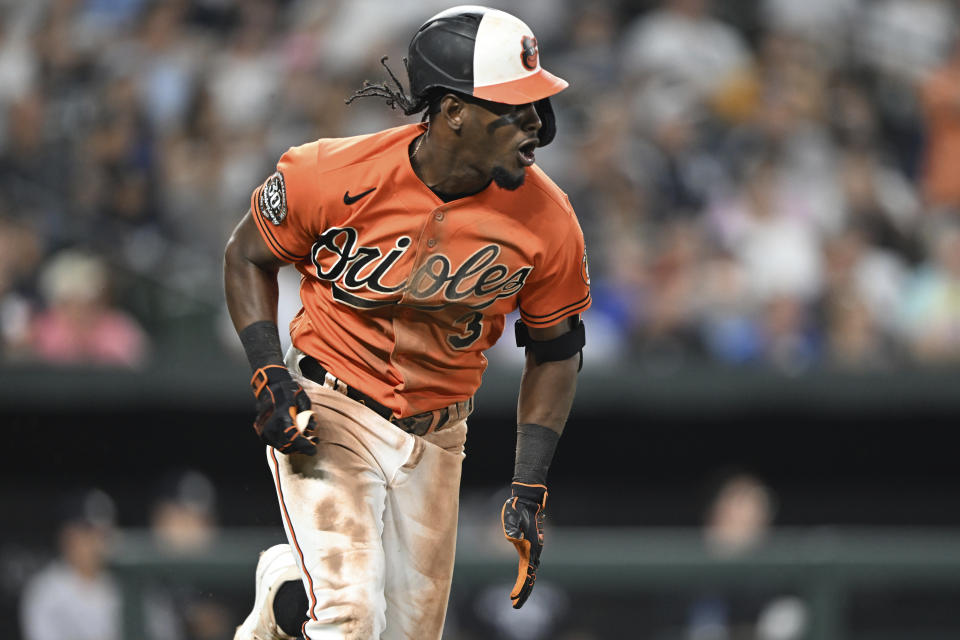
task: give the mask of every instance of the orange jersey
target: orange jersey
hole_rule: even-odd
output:
[[[418,123],[352,138],[322,139],[286,151],[272,176],[251,195],[251,212],[264,239],[277,258],[294,263],[302,275],[300,292],[302,308],[290,324],[292,343],[346,383],[405,417],[470,398],[479,386],[487,362],[482,352],[494,344],[504,331],[505,315],[517,308],[528,327],[546,327],[587,309],[591,303],[582,231],[566,195],[536,166],[528,167],[524,184],[513,192],[491,185],[479,193],[444,203],[413,173],[407,147],[427,126]]]

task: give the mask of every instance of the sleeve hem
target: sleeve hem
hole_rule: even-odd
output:
[[[548,314],[538,315],[528,314],[521,306],[520,311],[521,318],[526,326],[539,327],[544,327],[553,325],[565,318],[585,310],[590,307],[592,300],[589,291],[586,296],[580,300],[565,306]]]

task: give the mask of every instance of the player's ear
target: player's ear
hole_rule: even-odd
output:
[[[458,133],[462,129],[465,112],[467,105],[465,101],[457,95],[451,93],[443,96],[440,102],[440,116],[450,129]]]

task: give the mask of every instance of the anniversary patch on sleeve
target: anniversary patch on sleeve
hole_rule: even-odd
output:
[[[285,218],[287,214],[287,207],[285,185],[282,172],[277,171],[267,179],[260,192],[258,203],[261,215],[271,222],[274,225],[279,225]]]

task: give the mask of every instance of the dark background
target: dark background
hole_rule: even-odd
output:
[[[641,368],[603,365],[586,360],[574,408],[550,471],[549,526],[554,527],[598,527],[611,531],[683,531],[696,536],[719,482],[735,471],[748,471],[767,485],[774,500],[772,536],[779,531],[942,531],[947,541],[960,524],[960,479],[955,460],[958,372],[948,369],[853,375],[822,371],[795,378],[762,370],[687,368],[670,375]],[[115,498],[121,531],[146,528],[157,480],[172,469],[194,468],[206,474],[216,486],[218,519],[225,532],[257,527],[283,539],[272,482],[251,423],[253,412],[243,361],[229,361],[180,361],[134,375],[99,369],[10,368],[0,371],[0,421],[7,435],[0,479],[2,514],[0,637],[18,638],[17,609],[22,582],[49,558],[54,548],[59,503],[69,488],[97,486]],[[512,471],[515,399],[520,369],[502,362],[488,370],[470,424],[461,495],[472,526],[493,526]],[[660,585],[640,582],[627,588],[577,587],[566,580],[562,594],[578,602],[554,622],[565,629],[586,628],[603,638],[620,637],[627,619],[636,638],[673,638],[685,624],[700,578]],[[858,587],[837,603],[851,638],[879,638],[907,631],[923,638],[944,638],[960,626],[955,607],[956,584],[882,582]],[[475,607],[496,584],[455,588],[451,608],[461,628],[488,629]],[[203,593],[229,604],[239,621],[252,599],[252,555],[249,574],[225,584],[218,580]],[[751,621],[772,592],[745,584],[722,591],[735,619]],[[922,553],[909,538],[904,538],[906,556]],[[501,637],[489,629],[480,637]],[[562,555],[582,551],[552,549]]]
[[[586,373],[550,474],[552,517],[559,525],[699,525],[714,482],[737,469],[763,477],[777,496],[776,523],[783,525],[960,525],[960,473],[956,464],[955,433],[957,412],[950,387],[958,381],[956,373],[926,371],[869,377],[831,374],[795,379],[763,372],[691,373],[665,378],[630,369]],[[225,525],[269,525],[275,521],[274,497],[261,446],[251,428],[252,402],[246,397],[245,374],[241,366],[202,373],[217,381],[204,393],[190,394],[196,373],[173,380],[160,372],[133,376],[86,370],[50,372],[25,370],[0,376],[5,391],[0,416],[10,453],[0,471],[5,513],[32,513],[29,519],[12,518],[4,525],[5,536],[34,538],[38,530],[52,530],[54,513],[36,507],[54,501],[64,485],[101,486],[118,499],[121,524],[144,527],[150,483],[169,468],[195,468],[214,478]],[[463,478],[463,493],[501,489],[510,481],[514,440],[515,370],[489,371],[472,418]],[[51,404],[44,401],[46,383],[67,385],[85,380]],[[85,394],[84,384],[115,389],[96,398]],[[140,395],[126,392],[128,385],[141,388]]]
[[[670,377],[624,368],[587,372],[550,473],[550,526],[699,528],[718,482],[734,471],[748,471],[765,482],[774,496],[774,526],[780,528],[942,529],[947,534],[960,524],[960,482],[954,445],[956,372],[915,371],[908,375],[846,376],[830,373],[794,378],[757,371],[690,371]],[[206,474],[216,484],[219,521],[225,527],[272,527],[282,540],[273,488],[261,446],[250,427],[252,408],[245,386],[243,363],[235,367],[183,370],[177,376],[160,369],[134,376],[94,370],[23,370],[0,374],[7,456],[0,472],[0,502],[3,506],[3,563],[7,582],[41,564],[55,544],[57,506],[66,488],[98,486],[117,501],[120,527],[128,529],[146,527],[155,481],[170,469],[194,468]],[[487,505],[493,523],[497,495],[505,495],[512,468],[514,398],[519,371],[502,367],[489,372],[470,425],[462,488],[465,503]],[[923,587],[890,584],[856,590],[843,605],[846,628],[857,637],[881,637],[892,630],[925,629],[934,639],[938,629],[956,629],[955,586]],[[646,638],[681,625],[688,613],[690,587],[654,589],[637,585],[624,592],[568,591],[579,602],[559,624],[580,625],[606,637],[617,637],[625,610],[638,612],[632,632]],[[751,617],[770,592],[745,588],[725,591],[734,616]],[[17,592],[8,587],[0,598],[0,631],[15,639]],[[235,604],[240,616],[253,591],[246,579],[230,587],[212,586],[210,593]],[[471,625],[474,603],[484,591],[456,589],[450,609]],[[51,384],[62,391],[55,403],[44,402]],[[90,396],[86,387],[102,390]]]

